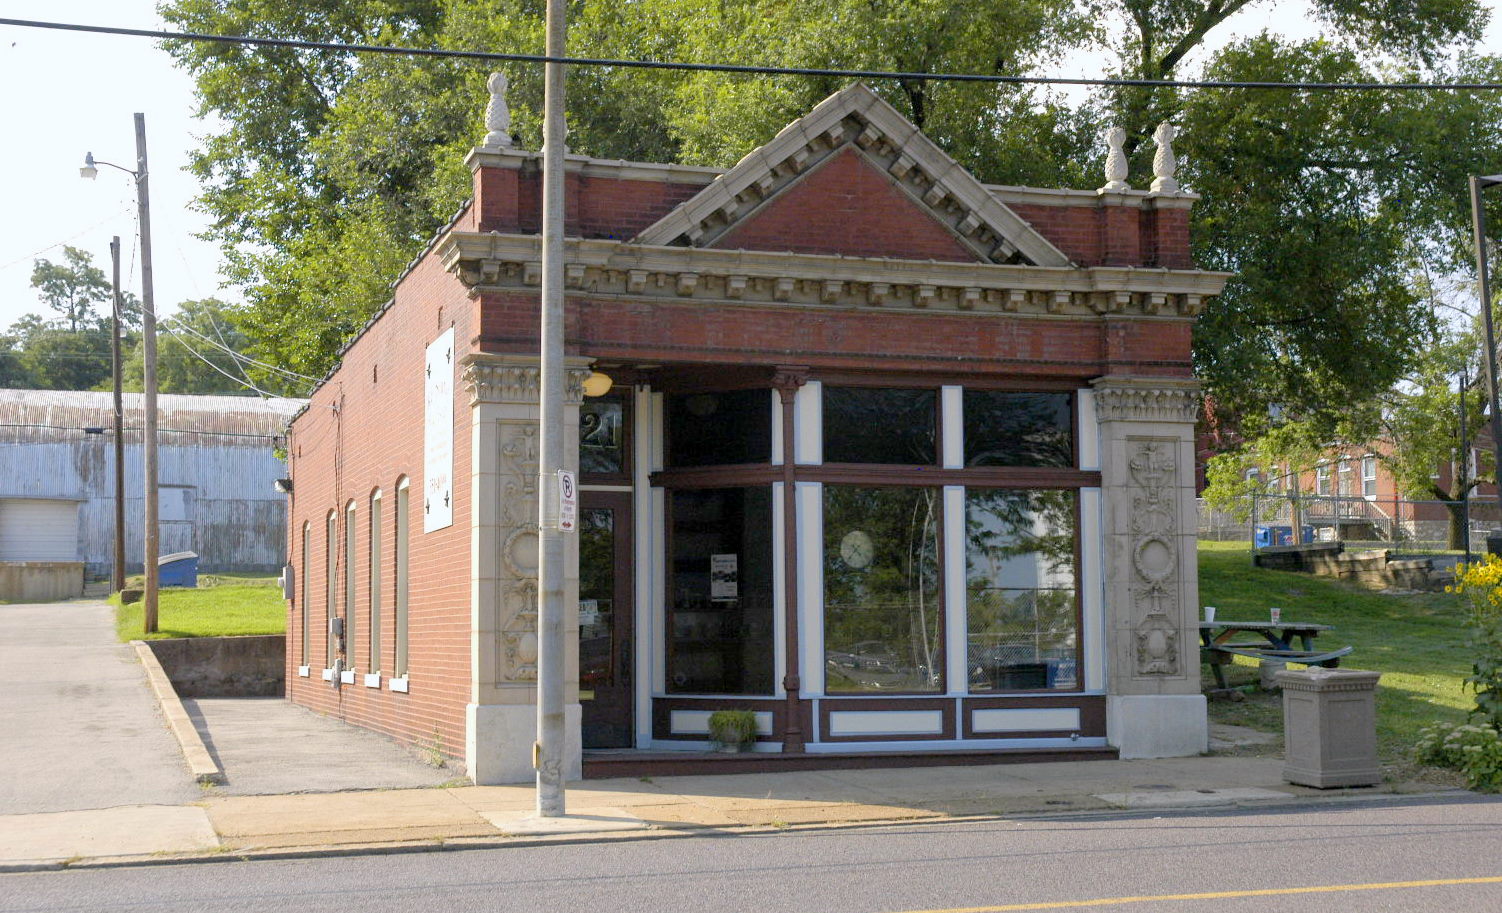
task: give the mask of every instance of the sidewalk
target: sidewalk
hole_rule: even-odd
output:
[[[1281,758],[1209,757],[1172,759],[600,780],[569,785],[567,819],[533,819],[534,791],[530,786],[484,787],[465,786],[265,796],[217,796],[207,787],[201,800],[190,804],[129,806],[88,811],[0,816],[0,872],[213,859],[388,852],[515,845],[539,840],[596,841],[791,827],[833,827],[865,824],[1077,812],[1235,806],[1371,796],[1409,791],[1400,785],[1323,791],[1284,784]]]

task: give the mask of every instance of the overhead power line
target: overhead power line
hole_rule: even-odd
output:
[[[376,54],[538,64],[559,63],[567,65],[768,75],[814,76],[874,80],[919,80],[1002,84],[1203,89],[1245,89],[1323,91],[1474,91],[1502,89],[1502,83],[1476,82],[1436,83],[1424,82],[1394,83],[1293,82],[1086,78],[833,69],[574,57],[329,42],[142,29],[5,18],[0,18],[0,25],[157,39],[338,52],[348,54]]]

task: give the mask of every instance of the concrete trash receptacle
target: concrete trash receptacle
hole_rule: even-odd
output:
[[[1381,672],[1311,667],[1305,670],[1277,672],[1276,678],[1283,691],[1285,738],[1284,778],[1291,783],[1319,788],[1366,786],[1380,784],[1382,776],[1377,759],[1375,724],[1375,688]]]

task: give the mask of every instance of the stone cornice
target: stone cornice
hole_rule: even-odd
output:
[[[1098,421],[1134,421],[1160,423],[1195,423],[1199,417],[1201,400],[1198,384],[1193,381],[1164,378],[1145,378],[1106,376],[1090,382],[1095,389],[1095,405]]]
[[[524,404],[535,405],[539,403],[541,378],[538,358],[496,355],[484,353],[472,353],[461,360],[461,380],[469,394],[471,406],[486,403]],[[570,358],[566,360],[564,399],[566,404],[578,404],[583,399],[583,383],[590,373],[587,359]]]
[[[707,185],[723,174],[722,169],[672,164],[599,159],[580,155],[565,155],[565,170],[569,173],[577,173],[590,177]],[[526,171],[540,171],[542,159],[541,153],[509,147],[493,147],[481,146],[473,148],[466,158],[466,163],[473,171],[482,167]]]
[[[1190,208],[1201,197],[1197,194],[1182,191],[1172,194],[1142,190],[1090,190],[1039,188],[1005,185],[984,185],[986,190],[1003,203],[1013,205],[1085,207],[1090,206],[1117,206],[1141,209],[1168,208]]]
[[[645,245],[608,240],[572,239],[566,241],[566,287],[587,294],[748,305],[826,308],[877,308],[983,314],[1005,313],[1078,316],[1127,315],[1191,318],[1200,312],[1206,299],[1220,293],[1230,273],[1133,267],[1050,267],[906,260]],[[541,240],[536,236],[451,231],[435,249],[445,269],[473,289],[534,291],[541,287]]]
[[[711,246],[748,216],[827,159],[847,148],[855,150],[944,226],[985,262],[1066,266],[1068,258],[897,111],[863,85],[854,84],[830,96],[693,197],[637,236],[637,244]]]

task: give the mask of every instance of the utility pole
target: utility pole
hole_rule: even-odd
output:
[[[124,476],[123,407],[121,365],[121,341],[122,295],[120,280],[120,238],[113,236],[110,245],[113,275],[112,331],[111,349],[113,386],[115,516],[113,557],[111,579],[111,590],[118,593],[125,586],[125,509]]]
[[[144,438],[143,445],[145,482],[144,501],[144,522],[145,526],[143,615],[145,633],[155,633],[158,627],[159,551],[157,418],[157,358],[149,209],[148,166],[144,114],[139,112],[134,115],[138,158],[136,176],[142,268],[142,316],[144,375]]]
[[[537,741],[533,749],[536,774],[536,809],[538,817],[562,817],[566,813],[563,769],[565,746],[564,689],[564,533],[559,524],[559,472],[564,466],[564,246],[565,124],[564,113],[565,67],[560,62],[545,63],[540,366],[539,571]],[[566,49],[565,0],[548,0],[546,15],[546,53],[549,58],[563,57]]]

